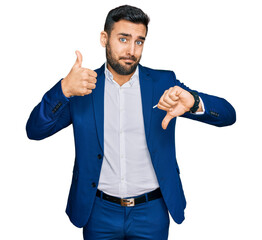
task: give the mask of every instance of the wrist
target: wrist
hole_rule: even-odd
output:
[[[70,92],[68,87],[67,84],[67,78],[65,78],[61,80],[61,85],[62,91],[64,95],[64,96],[68,98],[72,96],[71,92]]]
[[[199,104],[201,107],[200,100],[199,96],[197,92],[190,91],[189,93],[193,96],[194,100],[194,104],[193,105],[190,109],[189,111],[190,113],[194,113],[198,111],[199,111]]]

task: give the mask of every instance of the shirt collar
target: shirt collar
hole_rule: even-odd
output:
[[[139,81],[139,68],[138,65],[134,73],[131,77],[129,81],[126,83],[124,83],[130,86],[132,86],[138,79]],[[117,83],[116,82],[113,78],[113,77],[112,73],[108,70],[107,65],[107,61],[105,64],[105,72],[106,80],[108,80],[113,83]]]

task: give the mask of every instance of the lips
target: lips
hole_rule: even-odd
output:
[[[132,56],[133,57],[121,57],[120,59],[127,63],[132,63],[136,61],[136,58]]]
[[[131,63],[135,62],[131,59],[122,59],[125,63],[129,64],[133,64]]]

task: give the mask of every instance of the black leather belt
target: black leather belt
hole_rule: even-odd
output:
[[[162,195],[159,187],[157,189],[153,191],[138,197],[124,199],[112,196],[109,195],[99,190],[97,190],[96,195],[98,197],[102,197],[102,199],[115,203],[116,203],[122,206],[134,206],[138,204],[157,199],[161,197],[162,197]]]

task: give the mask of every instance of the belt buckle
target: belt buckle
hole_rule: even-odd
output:
[[[130,207],[135,206],[135,199],[134,198],[131,198],[127,199],[121,199],[121,206],[123,206]]]

